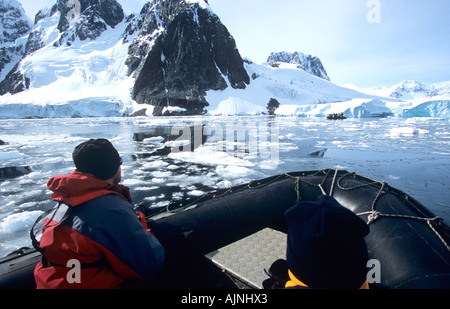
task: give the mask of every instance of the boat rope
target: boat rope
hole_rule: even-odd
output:
[[[230,188],[221,193],[219,192],[213,192],[204,194],[188,204],[174,210],[171,210],[170,207],[179,201],[173,200],[165,207],[166,212],[171,213],[175,213],[198,204],[205,200],[210,199],[215,199],[220,198],[226,196],[230,194],[240,192],[249,189],[253,190],[263,188],[284,178],[291,178],[296,180],[295,191],[297,194],[297,202],[301,202],[300,188],[299,190],[301,178],[296,176],[291,175],[287,173],[278,175],[269,181],[254,180],[247,184],[232,188]]]
[[[440,240],[448,251],[450,251],[450,247],[443,237],[441,235],[434,227],[432,223],[434,221],[442,221],[442,218],[437,216],[433,218],[426,218],[415,216],[402,215],[392,214],[383,214],[379,212],[375,211],[369,211],[367,212],[359,213],[356,215],[360,216],[364,215],[368,215],[368,225],[372,224],[373,223],[380,218],[384,217],[389,218],[406,219],[417,220],[426,222],[429,227],[436,235]]]
[[[368,215],[368,220],[367,224],[369,225],[373,223],[379,219],[383,217],[387,218],[408,219],[422,221],[424,221],[439,239],[448,251],[450,251],[450,246],[442,236],[435,228],[432,223],[436,221],[437,222],[443,221],[442,217],[437,216],[430,218],[415,216],[396,214],[385,214],[380,212],[376,210],[376,205],[378,201],[388,186],[387,182],[379,181],[374,181],[373,183],[369,183],[361,185],[351,188],[345,188],[338,183],[339,189],[347,191],[352,190],[370,185],[377,184],[381,185],[379,190],[371,205],[371,210],[365,212],[357,213],[357,216],[361,216]],[[340,178],[340,180],[349,175],[354,173],[348,173]]]
[[[380,185],[380,189],[378,190],[377,194],[372,202],[370,211],[359,213],[356,214],[359,216],[368,215],[368,220],[367,224],[370,225],[382,217],[391,218],[407,219],[424,221],[439,239],[448,251],[450,251],[450,246],[438,231],[433,227],[433,222],[439,222],[444,220],[440,217],[426,218],[424,217],[395,214],[384,214],[376,210],[376,205],[383,194],[388,187],[387,183],[383,181],[378,181],[370,180],[370,182],[365,183],[349,188],[344,187],[340,182],[346,177],[357,174],[350,172],[343,175],[338,179],[337,176],[339,171],[335,169],[329,196],[333,196],[335,184],[339,187],[340,190],[349,191],[369,186]],[[298,196],[300,196],[299,183],[300,181],[312,186],[318,187],[324,195],[328,195],[323,187],[328,175],[331,170],[322,170],[315,174],[314,176],[322,172],[325,174],[324,178],[320,184],[314,184],[303,180],[299,177],[296,177],[298,182],[296,186],[296,191],[298,191]]]
[[[335,173],[332,182],[330,192],[328,195],[323,187],[324,181],[320,184],[318,186],[320,189],[323,195],[333,196],[334,190],[335,185],[338,172],[337,168],[335,171]],[[324,179],[326,179],[326,175]]]
[[[338,175],[338,169],[336,169],[335,172],[333,179],[331,188],[330,192],[330,196],[333,196],[335,183],[336,183],[337,173]]]
[[[379,185],[380,187],[371,204],[371,210],[356,214],[359,216],[367,215],[367,224],[370,225],[382,218],[392,218],[416,220],[425,222],[434,233],[440,240],[448,251],[450,251],[450,246],[433,225],[433,223],[437,225],[444,220],[440,217],[435,217],[431,218],[396,214],[385,214],[377,211],[376,206],[381,197],[388,191],[389,185],[383,181],[377,181],[363,177],[367,181],[352,187],[345,187],[342,183],[343,179],[352,176],[358,176],[353,172],[347,172],[338,177],[339,170],[326,169],[306,174],[299,175],[286,173],[263,180],[254,180],[245,185],[242,185],[222,191],[215,191],[199,197],[193,201],[181,206],[171,211],[171,206],[180,202],[172,200],[165,208],[167,213],[175,213],[187,209],[207,200],[220,198],[230,194],[240,192],[249,189],[253,190],[262,188],[283,179],[291,178],[295,181],[294,189],[297,196],[296,204],[302,201],[301,188],[301,183],[311,186],[319,188],[322,194],[326,195],[333,196],[336,187],[343,191],[350,191],[366,187]],[[321,183],[312,183],[306,180],[305,177],[319,176],[321,173],[323,176]],[[334,174],[332,179],[330,192],[328,195],[324,189],[327,179],[332,174]],[[409,199],[405,200],[414,206]]]
[[[300,186],[300,179],[301,181],[300,177],[296,177],[296,181],[295,190],[297,194],[297,198],[296,203],[299,203],[301,201]]]
[[[321,190],[322,194],[324,195],[328,195],[321,184],[318,185]]]

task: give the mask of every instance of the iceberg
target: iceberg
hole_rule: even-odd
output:
[[[356,107],[352,107],[348,109],[344,112],[344,116],[349,117],[359,118],[363,118],[382,117],[393,116],[393,112],[386,106],[386,102],[380,100],[374,100],[365,102],[360,105]]]
[[[220,115],[224,116],[229,115],[262,115],[265,111],[264,107],[251,103],[239,98],[233,97],[229,97],[219,103],[217,108],[209,112],[208,114],[213,115]]]
[[[411,109],[405,110],[403,113],[403,118],[422,117],[443,118],[450,119],[450,100],[438,100],[436,101],[431,101],[423,103]]]

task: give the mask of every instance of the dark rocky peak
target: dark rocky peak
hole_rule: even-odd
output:
[[[294,64],[300,69],[301,69],[320,78],[330,81],[326,71],[320,59],[316,57],[311,55],[307,55],[300,52],[292,52],[294,53],[286,52],[273,52],[268,58],[267,63],[274,67],[278,67],[281,63]]]
[[[35,16],[35,20],[34,22],[35,26],[40,20],[53,16],[57,11],[58,13],[58,8],[57,3],[50,8],[50,9],[48,8],[42,9],[37,12]]]
[[[6,43],[13,43],[19,38],[23,36],[29,32],[32,26],[32,22],[27,16],[21,4],[16,0],[0,0],[0,45],[4,45]]]
[[[39,10],[35,16],[35,25],[29,34],[26,44],[25,51],[25,55],[29,55],[34,52],[42,48],[45,44],[41,34],[47,30],[42,27],[36,26],[42,19],[48,18],[54,15],[57,11],[57,6],[55,5],[50,9],[43,9]]]
[[[130,47],[130,56],[127,62],[130,74],[136,70],[147,55],[153,45],[154,41],[166,30],[171,21],[181,13],[192,8],[192,3],[181,0],[153,0],[145,4],[140,13],[128,27],[124,36],[127,41],[129,36],[139,31],[138,37],[132,43]]]
[[[74,41],[77,36],[81,40],[94,40],[106,30],[108,26],[114,28],[118,23],[122,22],[125,16],[121,5],[115,0],[57,0],[56,7],[61,14],[58,26],[58,30],[63,33],[63,35],[59,43],[61,44],[67,36],[67,41]]]
[[[28,34],[32,26],[32,22],[27,16],[21,4],[15,0],[0,0],[0,96],[5,92],[2,89],[1,83],[6,77],[9,72],[22,58],[25,52],[26,35]]]
[[[140,103],[155,105],[154,115],[163,114],[165,107],[175,106],[184,108],[187,114],[200,114],[204,112],[208,104],[205,98],[207,90],[224,90],[229,86],[239,89],[244,89],[250,83],[250,79],[244,67],[242,59],[237,49],[235,41],[227,29],[221,22],[218,16],[211,11],[206,1],[190,1],[161,0],[148,3],[141,13],[140,21],[142,26],[139,33],[130,46],[127,63],[129,70],[129,74],[134,74],[136,80],[133,92],[133,99]]]

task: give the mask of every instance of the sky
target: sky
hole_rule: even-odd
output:
[[[278,0],[209,0],[210,7],[218,15],[235,39],[241,55],[259,64],[266,61],[271,52],[284,51],[292,52],[297,51],[316,56],[320,58],[332,82],[339,85],[352,84],[362,88],[394,86],[404,80],[415,80],[426,83],[450,81],[450,0]],[[19,0],[32,20],[39,9],[52,6],[57,0]],[[139,11],[147,1],[143,0],[118,0],[122,5],[126,14]]]

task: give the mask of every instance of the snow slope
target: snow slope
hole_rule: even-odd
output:
[[[335,112],[343,112],[349,108],[358,106],[376,99],[390,101],[395,101],[395,99],[383,98],[379,97],[336,85],[330,82],[299,69],[296,64],[281,64],[277,69],[267,64],[259,65],[247,60],[245,65],[248,73],[252,78],[250,85],[244,90],[228,88],[223,91],[209,91],[206,98],[210,104],[207,111],[211,115],[250,114],[260,114],[267,111],[267,104],[271,98],[277,99],[281,105],[275,113],[279,115],[320,116]]]

